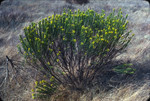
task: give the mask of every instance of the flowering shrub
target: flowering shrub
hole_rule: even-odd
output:
[[[32,92],[32,98],[34,99],[39,98],[43,99],[46,98],[50,96],[56,91],[57,87],[57,83],[55,81],[53,75],[50,79],[50,82],[48,82],[44,80],[40,81],[41,82],[36,81],[35,84],[35,89],[32,89],[33,94]]]
[[[40,63],[41,67],[45,72],[50,74],[60,83],[72,89],[81,90],[85,89],[89,85],[91,84],[94,79],[96,74],[100,71],[104,69],[103,67],[114,58],[116,54],[125,48],[128,44],[133,36],[134,35],[129,35],[131,31],[127,32],[127,27],[128,21],[126,21],[127,15],[124,18],[122,15],[121,8],[118,12],[118,14],[115,14],[115,10],[106,17],[103,9],[100,15],[92,10],[88,9],[86,12],[80,10],[73,12],[69,9],[67,14],[65,9],[62,15],[53,15],[50,17],[43,19],[37,23],[34,23],[24,28],[25,39],[21,35],[20,38],[21,44],[24,51],[23,55],[28,59],[36,60],[36,63]],[[17,48],[22,52],[20,46]]]

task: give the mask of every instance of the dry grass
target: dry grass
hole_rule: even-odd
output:
[[[150,88],[148,82],[147,83],[143,85],[138,87],[137,85],[126,85],[122,87],[117,88],[119,89],[114,89],[108,92],[103,93],[98,95],[95,97],[94,98],[92,101],[146,101],[148,99],[150,90],[148,89]]]
[[[84,94],[80,94],[79,92],[73,92],[65,90],[60,91],[62,92],[57,92],[57,94],[54,94],[50,99],[44,100],[42,101],[147,101],[147,100],[149,97],[149,92],[150,92],[149,88],[150,88],[148,83],[150,82],[146,81],[148,82],[140,86],[134,85],[136,84],[126,85],[122,86],[116,89],[115,88],[110,90],[110,91],[105,92],[107,91],[102,90],[97,86],[96,86],[91,89],[87,90]]]
[[[73,4],[81,4],[79,5],[84,4],[85,4],[89,2],[89,0],[64,0],[67,2]]]
[[[7,80],[5,92],[3,91],[0,95],[4,97],[2,98],[6,101],[8,100],[13,101],[17,101],[15,100],[22,101],[146,101],[147,98],[148,100],[150,89],[150,83],[149,79],[143,79],[143,82],[137,82],[139,81],[132,83],[132,82],[124,84],[125,85],[114,86],[110,89],[108,90],[106,85],[105,84],[101,85],[97,84],[91,88],[86,90],[83,94],[76,91],[70,91],[65,88],[61,86],[57,89],[59,89],[55,94],[48,98],[43,100],[38,99],[34,100],[31,97],[31,93],[32,95],[31,89],[34,88],[34,84],[35,80],[39,80],[43,79],[43,77],[40,72],[39,72],[35,70],[31,67],[27,65],[24,66],[19,63],[16,61],[13,62],[17,64],[15,64],[15,68],[12,68],[10,64],[9,67],[9,77]],[[18,60],[17,56],[12,54],[12,56],[11,56],[11,52],[8,52],[10,54],[9,56],[15,60],[15,56],[17,60]],[[110,83],[111,79],[109,79],[107,78],[108,83]],[[11,51],[13,51],[14,50],[10,48]],[[129,79],[125,79],[126,81]],[[118,81],[119,83],[119,78]]]
[[[4,84],[1,88],[0,86],[0,95],[4,101],[41,101],[40,99],[34,100],[31,97],[31,93],[32,95],[31,89],[34,88],[34,84],[35,80],[39,80],[42,79],[42,75],[37,71],[27,65],[23,66],[21,62],[17,62],[18,60],[22,60],[16,53],[15,44],[13,47],[13,42],[10,42],[9,39],[16,40],[16,35],[21,34],[21,30],[17,26],[25,25],[28,22],[35,20],[40,19],[49,15],[53,14],[53,12],[60,13],[61,10],[68,5],[63,2],[59,2],[62,0],[48,0],[50,1],[42,0],[44,1],[38,0],[30,0],[26,1],[16,0],[8,0],[7,6],[3,4],[0,9],[3,10],[0,14],[0,23],[1,21],[0,30],[0,78],[1,80],[6,73],[1,71],[6,68],[5,59],[5,55],[7,55],[16,63],[15,68],[12,68],[10,64],[8,68],[9,70],[9,77],[6,82],[4,88]],[[150,87],[150,78],[146,79],[144,78],[140,79],[138,78],[146,75],[150,77],[148,69],[145,69],[145,72],[142,71],[134,75],[138,75],[137,79],[133,79],[134,83],[125,84],[118,87],[113,87],[107,91],[104,90],[107,88],[105,84],[98,85],[93,87],[94,88],[89,89],[82,95],[77,92],[72,92],[60,87],[60,92],[55,93],[54,95],[47,99],[42,101],[144,101],[149,97]],[[139,7],[131,3],[131,5],[124,5],[125,7],[121,6],[120,7],[121,1],[117,7],[115,1],[109,2],[109,3],[104,0],[100,1],[105,1],[99,3],[97,2],[85,5],[85,7],[77,5],[73,5],[71,9],[78,9],[78,8],[83,10],[90,7],[99,12],[102,8],[106,11],[110,12],[111,8],[118,8],[123,7],[123,10],[128,11],[125,13],[129,13],[130,17],[134,23],[139,25],[134,25],[128,27],[132,28],[137,37],[139,32],[143,36],[148,33],[148,29],[149,25],[147,24],[143,25],[143,18],[146,16],[143,14],[147,14],[144,9],[139,9],[140,15],[139,13],[139,17],[136,13],[132,12],[134,7],[135,6],[137,12]],[[142,40],[135,40],[135,44],[133,44],[130,53],[124,56],[136,59],[134,60],[138,62],[142,62],[148,60],[148,62],[144,63],[139,66],[141,68],[149,68],[149,57],[147,57],[150,50],[142,46],[149,46],[149,41],[145,41],[143,37],[139,36]],[[147,49],[144,54],[140,54],[143,49]],[[78,0],[65,0],[74,3]],[[107,82],[111,79],[106,79]],[[99,2],[100,0],[94,0]],[[131,16],[132,14],[137,16]],[[123,82],[127,82],[128,79]],[[121,83],[122,81],[117,80]],[[97,82],[102,82],[101,80]],[[127,0],[124,1],[127,3]],[[141,23],[140,25],[137,23]],[[139,58],[136,57],[139,56]],[[80,0],[83,1],[85,0]]]

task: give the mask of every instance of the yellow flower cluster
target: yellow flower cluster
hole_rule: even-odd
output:
[[[75,30],[72,30],[73,35],[75,32]]]
[[[59,56],[61,52],[60,50],[57,54],[57,56]]]
[[[71,41],[75,42],[78,40],[74,39]]]
[[[49,49],[51,53],[52,51],[54,50],[50,48]]]
[[[58,62],[59,62],[59,59],[55,60]]]
[[[50,65],[50,62],[47,62],[48,65]]]

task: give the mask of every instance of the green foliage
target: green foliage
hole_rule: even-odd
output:
[[[100,15],[92,10],[88,9],[86,12],[80,10],[73,12],[69,9],[67,14],[65,9],[61,15],[53,15],[50,17],[43,19],[37,23],[34,23],[24,28],[25,39],[21,35],[20,38],[21,44],[24,51],[23,55],[27,59],[33,59],[39,62],[45,72],[50,74],[55,77],[56,80],[60,83],[71,88],[80,90],[86,88],[87,85],[91,84],[95,76],[103,67],[106,64],[114,58],[116,54],[125,48],[128,44],[133,36],[129,35],[131,31],[127,32],[127,27],[128,21],[126,21],[127,15],[123,18],[121,8],[116,16],[115,10],[106,17],[103,9]],[[20,46],[17,47],[22,53]]]
[[[113,69],[113,71],[118,72],[116,73],[127,74],[134,74],[135,70],[136,69],[132,68],[132,64],[122,64],[118,66]]]
[[[50,82],[48,82],[44,80],[40,81],[41,82],[36,81],[35,84],[35,89],[32,89],[33,94],[32,92],[32,98],[35,99],[39,98],[44,99],[49,97],[56,91],[57,87],[57,82],[56,84],[55,80],[53,76],[50,78]]]

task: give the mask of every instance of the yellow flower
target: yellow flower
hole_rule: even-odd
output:
[[[93,45],[94,50],[95,48],[95,46]]]
[[[53,84],[50,85],[53,86]]]
[[[63,13],[63,15],[66,15],[66,13]]]
[[[73,42],[76,42],[76,39],[73,39]]]
[[[59,62],[59,59],[55,60],[58,62]]]
[[[47,62],[48,65],[50,65],[50,62]]]
[[[59,51],[57,54],[57,56],[59,56],[61,52]]]
[[[109,49],[105,50],[108,52],[111,50]]]
[[[64,40],[66,40],[64,36],[63,39]]]
[[[52,52],[54,50],[50,48],[48,49]]]
[[[34,89],[30,90],[33,92],[34,92]]]
[[[35,84],[36,86],[38,83],[38,81],[36,81]]]
[[[82,45],[85,43],[81,42],[81,46]]]
[[[116,21],[119,22],[119,19]]]
[[[83,29],[86,27],[83,25],[82,28]]]
[[[109,31],[109,33],[113,33],[113,31]]]
[[[44,38],[46,38],[46,35],[44,35]]]
[[[51,25],[53,23],[52,19],[51,21]]]
[[[43,44],[44,44],[44,41],[40,42]]]
[[[33,93],[32,95],[32,99],[35,99],[35,97]]]
[[[117,37],[118,36],[114,36],[115,40]]]
[[[38,40],[38,38],[35,38],[35,40]]]
[[[109,33],[105,32],[106,35]]]
[[[133,32],[132,36],[136,35],[134,34]]]
[[[91,36],[90,39],[91,40],[92,40]]]
[[[42,80],[42,83],[46,83],[46,81],[44,80]]]
[[[104,35],[99,36],[102,38],[103,36]]]
[[[129,23],[127,19],[126,24]]]
[[[68,21],[68,18],[64,19],[67,21]]]
[[[124,28],[125,28],[125,25],[121,26]]]
[[[48,87],[45,85],[43,85],[43,87]]]
[[[63,27],[61,30],[64,31]]]
[[[50,81],[51,83],[54,79],[53,75],[50,79]]]
[[[50,77],[53,79],[54,79],[54,76]]]
[[[29,26],[27,28],[29,31]]]
[[[110,26],[109,25],[108,30],[110,30]]]
[[[104,40],[108,43],[110,42],[108,40]]]
[[[101,42],[102,41],[105,39],[101,38]]]
[[[75,30],[72,30],[73,35],[75,32]]]
[[[94,44],[96,42],[94,41],[91,43]]]
[[[112,29],[113,30],[115,30],[114,26]]]
[[[28,48],[28,51],[30,51],[30,48]]]

